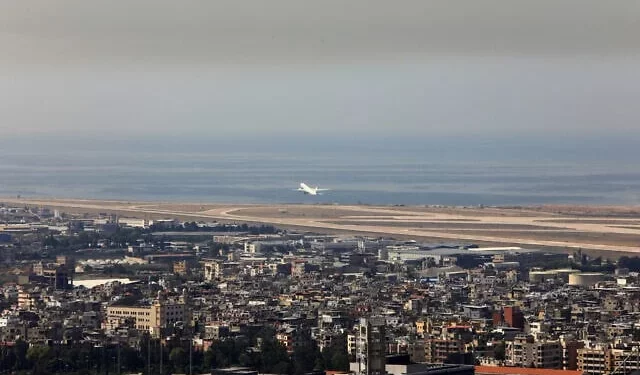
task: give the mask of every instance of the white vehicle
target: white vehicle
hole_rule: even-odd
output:
[[[321,195],[319,192],[331,190],[329,189],[321,189],[317,187],[318,186],[311,188],[313,187],[308,186],[306,183],[302,182],[297,190],[298,191],[302,192],[307,195]]]

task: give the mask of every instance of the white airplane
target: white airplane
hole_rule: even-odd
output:
[[[312,188],[303,182],[302,182],[297,190],[298,191],[302,192],[307,195],[321,195],[321,193],[319,192],[331,190],[329,189],[321,189],[317,187]]]

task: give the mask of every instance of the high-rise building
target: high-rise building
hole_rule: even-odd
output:
[[[566,339],[561,337],[560,341],[562,345],[563,351],[563,369],[568,370],[577,370],[577,358],[578,360],[577,350],[584,347],[584,343],[573,339]]]
[[[352,364],[352,370],[358,375],[385,375],[386,356],[385,319],[382,317],[372,317],[370,318],[361,318],[359,323],[356,326],[354,338],[355,344],[355,363]]]

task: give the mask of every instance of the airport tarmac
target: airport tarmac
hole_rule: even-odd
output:
[[[143,202],[0,198],[0,202],[11,204],[43,206],[75,212],[95,212],[114,213],[129,217],[163,218],[174,217],[184,220],[265,223],[288,228],[306,229],[318,232],[346,232],[407,238],[517,245],[572,250],[579,249],[609,252],[640,253],[640,208],[559,206],[546,206],[526,208],[485,208],[386,206],[287,204],[262,205]]]

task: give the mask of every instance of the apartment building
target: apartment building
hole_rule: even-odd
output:
[[[464,345],[461,340],[451,339],[427,339],[425,342],[425,356],[426,362],[433,363],[444,363],[450,355],[464,352]]]
[[[577,364],[578,370],[590,375],[604,375],[609,373],[608,368],[608,355],[607,350],[603,347],[594,347],[590,348],[585,348],[577,349]]]
[[[513,341],[507,345],[507,358],[509,363],[513,365],[541,368],[561,369],[563,366],[563,349],[561,343],[557,340],[548,340],[536,341],[533,336],[517,336]]]
[[[385,374],[385,358],[386,352],[385,319],[382,317],[373,317],[369,318],[361,318],[355,329],[355,336],[348,341],[355,347],[355,358],[356,362],[351,363],[350,369],[358,375],[381,375]]]
[[[640,369],[640,350],[620,349],[609,349],[606,360],[608,373],[618,375],[627,375]]]
[[[159,300],[150,305],[131,306],[119,305],[115,304],[107,308],[107,315],[105,325],[105,329],[114,328],[121,326],[131,325],[134,328],[141,331],[147,330],[153,335],[159,335],[160,329],[169,327],[178,322],[189,321],[186,305],[182,302],[170,302]]]

